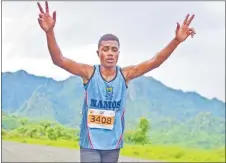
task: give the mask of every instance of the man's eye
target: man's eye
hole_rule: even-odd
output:
[[[118,49],[117,48],[113,48],[112,51],[117,52]]]
[[[109,49],[108,47],[104,47],[103,50],[106,51]]]

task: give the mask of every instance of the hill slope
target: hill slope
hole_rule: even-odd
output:
[[[184,136],[192,140],[195,136],[200,144],[206,144],[203,146],[208,146],[208,135],[216,140],[211,144],[219,145],[223,143],[225,130],[225,103],[215,99],[210,100],[194,92],[184,92],[180,90],[175,90],[165,86],[165,85],[151,77],[141,77],[131,82],[128,89],[127,100],[126,123],[127,129],[135,127],[140,117],[145,116],[151,123],[151,135],[154,143],[162,142],[171,143],[175,141],[174,137],[185,140]],[[2,74],[2,109],[5,113],[32,118],[53,120],[72,127],[79,127],[81,115],[80,114],[83,103],[84,90],[81,79],[77,77],[71,77],[63,81],[56,81],[50,78],[40,77],[29,74],[25,71],[21,70],[13,73],[7,72]],[[206,140],[203,140],[203,135],[207,136]],[[168,140],[162,137],[166,136]]]

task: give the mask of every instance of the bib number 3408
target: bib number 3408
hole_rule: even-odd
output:
[[[115,112],[113,111],[103,110],[93,109],[89,109],[88,116],[88,126],[91,128],[97,128],[108,129],[112,130],[113,128],[115,116]]]

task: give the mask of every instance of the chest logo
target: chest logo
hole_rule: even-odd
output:
[[[112,100],[113,96],[113,87],[106,87],[106,95],[105,93],[106,100]]]

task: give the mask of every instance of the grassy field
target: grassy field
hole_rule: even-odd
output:
[[[124,136],[125,140],[125,146],[121,151],[121,155],[149,160],[156,160],[170,162],[168,161],[177,162],[225,162],[225,150],[223,142],[219,144],[220,140],[215,137],[210,137],[207,140],[218,143],[217,145],[210,148],[203,148],[197,143],[204,139],[208,134],[203,134],[197,139],[197,135],[192,138],[184,140],[184,142],[193,140],[200,140],[195,144],[198,146],[188,147],[187,143],[175,145],[176,141],[180,140],[179,138],[187,137],[185,134],[170,141],[172,145],[167,145],[163,142],[158,144],[164,144],[162,145],[155,145],[151,142],[155,139],[153,137],[152,141],[148,135],[150,129],[150,125],[146,118],[141,118],[136,128],[130,131],[126,131]],[[2,129],[2,139],[9,141],[15,141],[24,143],[45,145],[50,146],[55,146],[59,147],[68,148],[79,149],[79,129],[69,128],[55,122],[45,122],[32,123],[25,119],[14,119],[14,121],[10,120],[6,121],[7,120],[5,117],[5,127],[10,129]],[[161,137],[162,133],[160,132],[156,138]],[[15,126],[15,122],[19,122],[17,126]],[[180,130],[176,133],[180,133],[183,131]],[[168,134],[167,138],[172,138]]]
[[[183,147],[173,146],[168,146],[146,145],[129,145],[127,143],[123,149],[122,148],[121,155],[126,156],[144,159],[153,160],[169,161],[178,162],[225,162],[225,150],[224,148],[212,150],[197,149],[181,148]],[[35,144],[60,147],[67,148],[79,149],[79,146],[77,141],[67,140],[62,140],[64,139],[59,140],[39,139],[16,137],[3,137],[3,140],[20,142],[24,143]]]

